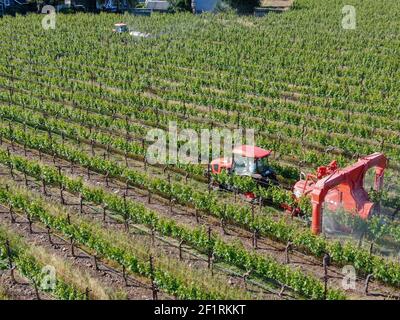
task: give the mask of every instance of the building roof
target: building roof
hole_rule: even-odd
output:
[[[272,153],[272,151],[263,149],[255,146],[245,145],[241,145],[243,146],[236,147],[233,151],[234,154],[236,154],[240,155],[244,157],[261,158],[268,156]]]
[[[170,5],[168,1],[157,1],[149,0],[147,1],[146,2],[146,7],[147,9],[163,11],[169,10],[168,9]]]

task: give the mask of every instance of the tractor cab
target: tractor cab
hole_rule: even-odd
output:
[[[253,146],[245,145],[234,148],[232,154],[232,158],[224,158],[216,159],[211,162],[211,170],[213,174],[220,174],[225,169],[229,174],[233,174],[241,176],[250,176],[262,184],[269,184],[272,180],[276,181],[275,172],[269,167],[268,158],[272,151]]]
[[[114,27],[113,32],[118,33],[124,33],[129,31],[129,29],[127,25],[127,24],[122,23],[118,23],[114,25]]]

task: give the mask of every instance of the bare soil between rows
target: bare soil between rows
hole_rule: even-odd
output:
[[[120,272],[116,272],[114,268],[98,260],[98,265],[99,269],[97,271],[93,260],[86,252],[81,250],[77,245],[74,249],[75,254],[73,257],[70,244],[63,239],[54,234],[51,235],[53,244],[49,243],[48,235],[44,228],[34,224],[32,228],[34,233],[30,233],[28,221],[20,216],[16,217],[16,223],[12,224],[9,215],[2,213],[0,216],[0,223],[17,234],[21,236],[29,243],[44,248],[49,253],[71,263],[72,266],[81,270],[89,273],[91,277],[97,280],[101,286],[107,292],[119,292],[126,293],[126,298],[130,300],[153,300],[152,291],[150,288],[150,283],[146,283],[145,279],[130,276],[128,282],[128,286],[126,286]],[[161,292],[158,299],[171,299],[172,297]]]
[[[42,231],[30,234],[28,224],[22,217],[22,221],[15,225],[10,225],[13,227],[17,226],[16,232],[22,232],[24,236],[34,243],[50,249],[58,254],[60,249],[63,258],[73,261],[74,265],[78,265],[82,267],[95,268],[92,259],[84,253],[75,257],[70,254],[70,244],[60,238],[60,244],[53,245],[49,243],[47,233],[41,229]],[[239,274],[228,274],[216,267],[213,272],[222,276],[226,277],[226,281],[230,286],[234,286],[253,293],[255,299],[266,299],[270,300],[281,299],[274,293],[265,291],[254,285],[247,283],[245,284]],[[87,204],[84,205],[82,214],[79,213],[80,209],[80,197],[64,192],[64,199],[67,211],[72,211],[76,214],[94,221],[101,222],[102,216],[101,212],[102,208]],[[152,245],[162,251],[169,256],[178,258],[180,256],[178,246],[161,241],[157,238],[151,239],[150,234],[142,233],[131,224],[130,233],[132,241],[138,241],[138,237],[144,237],[142,241],[153,242]],[[189,268],[207,270],[207,263],[206,258],[200,258],[191,252],[190,248],[184,248],[182,255],[182,261],[187,264]],[[126,233],[124,224],[117,222],[108,216],[103,223],[103,227],[112,231]],[[61,203],[59,189],[46,186],[46,197],[56,203]],[[116,285],[111,286],[109,280],[105,285],[106,289],[108,287],[116,289],[124,287],[124,282],[120,276],[115,277],[111,279],[111,283]],[[41,188],[36,182],[27,180],[29,188],[39,193],[42,192]],[[143,294],[137,297],[131,289],[128,293],[128,299],[151,299]],[[14,173],[18,185],[25,186],[24,178],[22,174],[18,174]],[[104,265],[105,272],[100,274],[101,277],[111,277],[108,266]],[[9,175],[9,170],[1,166],[0,169],[0,174],[5,175]],[[97,278],[95,273],[90,274],[97,279],[99,275],[97,271]],[[5,213],[5,221],[9,220],[8,215]],[[73,170],[78,172],[78,167]],[[146,287],[150,287],[149,283]]]
[[[155,210],[163,216],[172,218],[178,222],[193,227],[198,226],[193,210],[189,208],[180,206],[175,206],[171,212],[167,199],[162,199],[153,195],[152,202],[148,204],[146,193],[139,189],[133,188],[128,191],[128,197],[143,204],[150,209]],[[240,228],[232,226],[225,227],[225,233],[220,226],[220,222],[213,218],[202,215],[200,223],[211,227],[213,231],[218,233],[228,242],[240,240],[248,250],[253,250],[252,241],[252,235],[248,232]],[[391,297],[396,295],[396,290],[392,288],[379,283],[371,283],[369,289],[370,294],[364,295],[364,289],[365,277],[358,277],[356,283],[356,290],[352,290],[347,292],[350,298],[357,299],[382,299]],[[302,253],[296,251],[290,254],[290,261],[289,265],[293,268],[299,268],[306,273],[323,280],[324,273],[322,262],[310,256],[307,256]],[[102,187],[113,192],[120,192],[121,196],[126,187],[123,184],[111,179],[107,188],[104,176],[92,172],[88,180],[86,169],[75,166],[73,177],[83,177],[87,183],[97,187]],[[271,256],[282,263],[285,263],[285,244],[278,243],[265,238],[258,239],[258,252],[267,256]],[[342,288],[343,275],[341,268],[334,266],[329,266],[329,287]],[[56,159],[56,164],[66,167],[64,174],[71,175],[68,169],[69,163],[63,160]],[[54,166],[52,157],[42,155],[42,162]],[[36,151],[28,150],[28,157],[38,160],[38,155]],[[23,156],[23,150],[19,145],[15,153]]]

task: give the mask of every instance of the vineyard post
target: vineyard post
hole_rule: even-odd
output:
[[[53,245],[53,242],[51,236],[51,228],[48,224],[46,227],[47,230],[48,240],[51,245]]]
[[[371,256],[373,252],[374,242],[373,240],[370,245],[369,252],[369,256]]]
[[[129,128],[128,115],[125,115],[125,123],[126,137],[126,141],[129,141]]]
[[[97,254],[94,254],[93,259],[94,257],[94,266],[96,271],[99,271],[100,270],[98,264],[98,258]]]
[[[181,240],[179,244],[179,260],[181,261],[183,260],[182,249],[182,245],[183,247],[184,240]]]
[[[90,300],[89,297],[89,292],[92,291],[88,289],[90,288],[86,287],[85,292],[85,294],[86,300]]]
[[[25,140],[23,145],[24,153],[25,158],[27,155],[27,151],[26,142]]]
[[[11,223],[15,223],[16,221],[15,217],[13,213],[13,206],[14,205],[10,204],[10,208],[9,211]]]
[[[124,264],[122,266],[122,275],[124,280],[125,286],[128,286],[128,281],[126,273],[126,268]]]
[[[328,283],[328,267],[330,264],[331,259],[329,253],[325,253],[323,257],[324,278],[324,297],[325,301],[327,299]]]
[[[254,227],[255,225],[255,207],[253,202],[251,205],[252,221]],[[255,231],[253,234],[253,246],[256,250],[257,246],[257,239],[256,228]]]
[[[155,244],[155,226],[153,225],[151,229],[151,246],[153,246],[154,248]]]
[[[211,183],[211,165],[212,164],[208,163],[207,168],[207,173],[208,185],[212,184]]]
[[[89,73],[91,74],[90,75],[91,85],[94,90],[95,84],[95,80],[94,82],[95,78],[95,75],[93,71]]]
[[[258,249],[258,229],[256,228],[254,228],[253,233],[253,247],[254,249]]]
[[[195,214],[196,222],[199,223],[199,219],[198,210],[196,207],[195,212]]]
[[[106,148],[107,156],[107,160],[110,160],[110,144],[108,143]]]
[[[141,147],[144,154],[145,154],[145,140],[143,137],[141,140]]]
[[[106,186],[109,187],[109,171],[107,171],[105,177]]]
[[[106,212],[107,206],[105,203],[103,206],[103,218],[102,219],[104,223],[106,220]]]
[[[153,300],[157,300],[158,299],[157,292],[158,294],[158,289],[156,283],[155,284],[154,272],[153,257],[154,256],[150,255],[149,260],[150,269],[151,287],[153,295]]]
[[[173,214],[174,213],[173,210],[174,203],[176,202],[176,199],[171,197],[170,200],[171,198],[170,202],[170,206],[169,210],[170,214]]]
[[[47,195],[46,183],[44,178],[40,179],[42,180],[42,191],[44,195]]]
[[[148,199],[147,203],[150,204],[151,204],[151,189],[149,186],[148,191]]]
[[[280,298],[282,296],[286,288],[286,285],[284,284],[283,283],[280,291],[278,295]]]
[[[187,102],[183,101],[183,115],[184,119],[187,119],[187,108],[186,103]]]
[[[124,207],[124,222],[125,230],[128,234],[129,232],[129,220],[127,204],[127,194],[125,191],[123,195]]]
[[[63,148],[65,144],[65,135],[63,130],[61,133],[62,143]]]
[[[211,261],[210,266],[211,276],[214,276],[214,269],[215,257],[215,253],[213,252],[211,257]]]
[[[32,223],[33,223],[31,218],[26,210],[24,210],[28,221],[29,231],[30,234],[34,233],[33,232],[32,227]]]
[[[81,192],[80,196],[80,200],[79,204],[80,210],[80,214],[84,213],[83,212],[83,196]]]
[[[8,104],[11,108],[12,103],[13,89],[12,87],[9,87],[9,95],[8,100]],[[12,81],[14,81],[13,79]]]
[[[207,168],[207,176],[208,190],[209,195],[211,191],[212,178],[211,180],[211,165],[212,164],[208,163]]]
[[[128,157],[128,153],[126,149],[124,152],[124,156],[125,164],[126,168],[129,168]]]
[[[285,249],[285,263],[288,264],[290,263],[290,259],[289,255],[292,250],[293,246],[293,243],[290,241],[288,241]]]
[[[371,281],[373,278],[373,274],[368,274],[366,278],[365,283],[364,291],[365,295],[369,295],[369,285]]]
[[[168,189],[169,191],[171,190],[171,176],[169,172],[167,176],[168,185]],[[169,193],[169,201],[171,207],[172,195],[170,191]]]
[[[10,243],[8,239],[7,239],[5,243],[6,247],[6,249],[8,260],[8,266],[10,270],[10,274],[12,281],[13,284],[16,284],[17,282],[15,278],[14,269],[14,267],[12,261],[12,256],[11,252]]]
[[[72,257],[75,257],[74,242],[74,240],[72,236],[70,238],[70,243],[71,253]]]
[[[212,252],[211,243],[211,228],[209,225],[208,230],[208,268],[210,268],[211,264],[211,257],[212,253],[210,252]]]
[[[13,129],[12,128],[10,120],[8,123],[9,127],[9,133],[11,137],[11,146],[13,151],[15,152],[14,141]]]
[[[10,174],[13,180],[15,180],[13,169],[13,163],[11,163],[10,166]]]
[[[93,157],[95,156],[94,143],[94,141],[92,137],[90,141],[91,148],[91,152]]]
[[[39,293],[38,286],[35,280],[34,279],[32,280],[35,292],[37,299],[37,300],[41,300]]]

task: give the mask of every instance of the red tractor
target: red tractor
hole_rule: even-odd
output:
[[[350,213],[359,215],[363,219],[368,219],[372,213],[374,208],[374,204],[369,198],[368,194],[364,188],[364,181],[367,171],[371,168],[375,167],[375,174],[374,189],[379,192],[382,187],[384,174],[388,161],[386,157],[380,153],[373,153],[375,154],[360,158],[358,162],[344,169],[339,169],[335,161],[331,162],[327,167],[319,167],[316,175],[309,174],[306,178],[297,182],[294,187],[293,192],[297,199],[304,195],[311,198],[312,208],[312,233],[319,234],[322,229],[322,208],[325,201],[329,211],[335,211],[341,208]]]
[[[250,176],[259,184],[267,188],[271,183],[276,185],[277,181],[275,172],[270,167],[268,163],[268,158],[272,151],[253,146],[244,145],[234,148],[232,154],[232,158],[222,158],[216,159],[211,162],[211,170],[213,174],[221,174],[224,170],[229,174],[233,174],[241,176]],[[256,197],[251,193],[246,193],[245,196],[250,199],[254,199]],[[226,189],[231,190],[231,186],[219,186]]]
[[[368,194],[364,188],[364,181],[367,171],[371,168],[375,167],[375,179],[374,188],[377,192],[382,188],[384,172],[387,166],[388,160],[382,153],[375,153],[374,154],[361,158],[358,162],[344,169],[339,169],[336,161],[332,161],[328,166],[319,167],[316,174],[309,174],[294,185],[293,191],[293,195],[297,200],[304,196],[310,197],[312,205],[312,233],[319,234],[322,229],[322,209],[325,201],[329,210],[334,211],[338,210],[342,208],[349,213],[358,215],[363,219],[368,219],[372,213],[374,208],[374,204],[369,198]],[[211,170],[213,174],[221,174],[224,170],[230,174],[235,174],[241,176],[249,176],[262,186],[267,187],[273,184],[277,184],[276,174],[270,167],[268,163],[268,158],[272,151],[262,149],[258,147],[245,145],[234,148],[232,158],[222,158],[216,159],[211,162]],[[250,199],[256,198],[251,192],[244,195]],[[228,190],[232,190],[232,186],[219,186]],[[294,212],[287,205],[282,204],[282,207]]]

